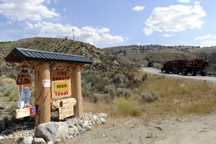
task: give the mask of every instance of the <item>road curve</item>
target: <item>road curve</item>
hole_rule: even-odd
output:
[[[169,77],[173,77],[178,78],[189,80],[204,81],[211,83],[216,84],[216,77],[202,76],[193,76],[190,74],[186,75],[178,74],[171,74],[165,73],[163,72],[162,74],[161,70],[154,68],[144,67],[146,68],[141,68],[142,70],[143,71],[147,73],[162,75]]]

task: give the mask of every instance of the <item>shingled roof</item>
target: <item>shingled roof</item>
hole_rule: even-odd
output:
[[[93,62],[93,61],[84,56],[76,55],[67,54],[61,53],[52,52],[44,51],[35,50],[22,48],[14,48],[11,52],[5,59],[8,62],[21,62],[25,60],[34,61],[40,61],[53,62],[70,63],[87,64],[92,64]]]

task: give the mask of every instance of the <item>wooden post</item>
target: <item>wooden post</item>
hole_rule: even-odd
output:
[[[38,110],[36,115],[35,116],[35,126],[37,126],[42,123],[50,122],[50,111],[51,113],[50,104],[51,93],[50,88],[51,88],[49,83],[50,79],[50,65],[51,64],[42,62],[42,63],[39,64],[41,65],[35,66],[35,105],[38,106]],[[46,84],[41,84],[44,83]],[[45,83],[46,82],[48,83]]]
[[[81,117],[83,114],[82,94],[81,85],[81,74],[80,70],[81,68],[79,64],[78,64],[74,66],[70,66],[71,83],[72,93],[72,97],[76,99],[77,103],[75,106],[75,110],[74,108],[75,113],[75,117]]]

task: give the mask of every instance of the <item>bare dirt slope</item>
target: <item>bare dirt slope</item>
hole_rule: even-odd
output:
[[[215,139],[216,132],[216,117],[215,113],[210,115],[200,116],[190,116],[182,118],[178,117],[150,118],[142,117],[144,118],[132,118],[113,120],[108,120],[108,124],[102,125],[96,128],[70,140],[66,143],[87,144],[102,144],[106,143],[111,144],[119,144],[117,143],[126,144],[216,144],[216,137]]]

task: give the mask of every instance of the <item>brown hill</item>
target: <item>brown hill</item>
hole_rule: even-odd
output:
[[[146,66],[150,63],[148,62],[153,62],[155,66],[160,67],[162,66],[163,62],[170,60],[181,59],[191,59],[200,58],[208,60],[210,60],[210,65],[207,69],[208,71],[215,72],[216,70],[216,46],[201,48],[198,46],[186,46],[182,45],[176,46],[153,45],[130,45],[128,46],[121,46],[106,48],[102,49],[104,50],[111,54],[115,55],[121,58],[126,61],[127,59],[127,63],[132,64],[134,64],[142,66]]]
[[[1,63],[0,68],[0,75],[8,73],[8,72],[15,73],[20,70],[20,68],[19,64],[10,63],[6,63],[4,59],[12,50],[12,49],[16,47],[23,48],[31,49],[48,51],[55,52],[72,54],[77,55],[82,55],[87,57],[92,60],[93,60],[93,65],[87,65],[86,64],[85,69],[89,69],[90,68],[94,70],[96,69],[105,71],[110,69],[111,68],[119,67],[119,66],[123,64],[121,59],[98,48],[97,48],[93,45],[87,43],[76,41],[70,40],[66,38],[62,39],[63,38],[48,38],[34,37],[36,38],[32,38],[22,39],[17,41],[11,42],[6,42],[8,43],[2,42],[0,44],[0,59]]]
[[[136,64],[141,66],[145,66],[149,63],[148,62],[152,61],[155,63],[160,65],[162,63],[169,60],[180,59],[193,59],[197,57],[197,54],[194,54],[201,49],[198,45],[198,47],[192,46],[180,46],[182,45],[177,46],[173,46],[155,45],[139,45],[141,46],[135,45],[130,45],[128,46],[122,46],[106,48],[104,50],[112,54],[122,58],[125,59],[130,60],[130,64]]]

